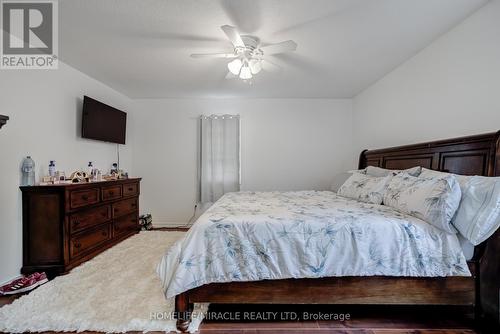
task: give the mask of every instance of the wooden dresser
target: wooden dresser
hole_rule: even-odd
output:
[[[44,271],[53,276],[63,273],[84,262],[139,231],[138,215],[139,211],[140,177],[132,179],[76,184],[19,187],[22,191],[23,211],[23,265],[21,273],[26,274],[38,271]]]

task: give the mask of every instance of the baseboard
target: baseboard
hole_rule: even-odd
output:
[[[170,228],[181,227],[188,227],[188,223],[186,222],[153,222],[153,227],[157,228],[166,227]]]

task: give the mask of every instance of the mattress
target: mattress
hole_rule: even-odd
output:
[[[209,283],[277,279],[352,276],[400,276],[423,277],[471,276],[457,235],[447,233],[419,219],[396,211],[386,206],[363,203],[342,197],[330,191],[298,191],[294,192],[242,192],[226,194],[201,216],[185,236],[166,252],[157,268],[167,298]]]

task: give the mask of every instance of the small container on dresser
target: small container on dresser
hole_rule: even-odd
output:
[[[26,274],[38,271],[45,271],[51,276],[67,272],[71,269],[139,231],[139,208],[140,178],[131,178],[122,180],[73,184],[66,184],[42,186],[22,186],[23,210],[23,266],[21,272]]]

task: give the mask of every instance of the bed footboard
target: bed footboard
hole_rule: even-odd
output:
[[[475,277],[420,278],[414,277],[394,277],[374,276],[372,277],[337,277],[306,279],[269,280],[249,282],[211,283],[185,292],[176,296],[176,302],[177,328],[185,333],[190,323],[194,303],[245,304],[328,304],[359,305],[422,305],[463,306],[468,307],[472,310],[475,305]],[[475,268],[470,268],[473,273]]]
[[[193,308],[193,303],[190,303],[188,294],[187,292],[176,296],[175,299],[175,316],[177,320],[176,325],[178,330],[182,332],[187,332],[191,319]]]

